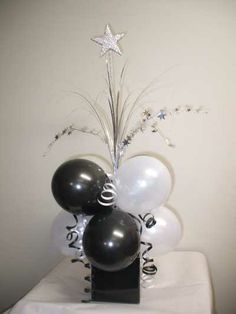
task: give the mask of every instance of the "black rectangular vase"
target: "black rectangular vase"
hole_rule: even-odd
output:
[[[92,266],[91,274],[92,284],[92,289],[91,293],[92,301],[108,302],[121,303],[129,303],[136,304],[140,302],[140,259],[136,258],[134,262],[126,268],[119,271],[111,272],[104,271]]]

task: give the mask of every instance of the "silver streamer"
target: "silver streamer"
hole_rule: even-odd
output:
[[[114,70],[113,53],[122,54],[117,42],[124,37],[124,33],[114,35],[111,31],[109,25],[106,25],[105,32],[103,36],[93,38],[92,40],[101,46],[101,55],[106,54],[107,90],[107,95],[106,97],[108,114],[106,108],[98,102],[98,99],[94,100],[77,92],[73,93],[82,99],[101,126],[101,130],[90,129],[86,127],[80,128],[71,125],[55,135],[53,141],[48,145],[48,149],[44,156],[45,156],[59,138],[65,135],[70,135],[75,131],[86,134],[97,136],[107,145],[113,167],[113,173],[116,173],[121,161],[125,154],[127,147],[132,144],[133,139],[138,133],[142,133],[149,129],[160,136],[169,147],[174,147],[172,142],[163,132],[160,127],[160,123],[167,119],[170,116],[185,112],[200,113],[208,113],[202,106],[196,109],[189,105],[176,106],[172,109],[164,108],[153,114],[149,108],[142,112],[141,118],[134,127],[127,131],[131,118],[136,110],[142,105],[146,96],[157,89],[153,87],[155,80],[149,84],[134,97],[131,93],[125,96],[124,89],[124,84],[126,65],[122,68],[118,82],[116,85]],[[110,203],[114,201],[115,197],[115,189],[110,185],[105,185],[103,193],[103,201]],[[104,199],[110,197],[110,199]]]
[[[208,113],[202,106],[196,109],[189,105],[175,106],[173,109],[163,108],[154,114],[149,108],[142,112],[141,118],[136,125],[129,130],[128,129],[131,118],[138,109],[145,104],[145,97],[151,93],[157,90],[157,83],[160,79],[169,69],[160,75],[158,79],[154,80],[136,95],[132,93],[125,93],[124,89],[125,81],[126,64],[121,70],[118,82],[116,85],[113,57],[113,53],[122,54],[118,42],[124,37],[125,33],[113,34],[109,25],[106,25],[104,35],[92,38],[93,41],[101,46],[101,55],[106,55],[107,93],[106,98],[107,108],[98,102],[98,96],[95,100],[78,92],[72,92],[76,95],[79,96],[88,107],[89,110],[100,124],[101,130],[90,129],[86,127],[80,128],[71,125],[55,135],[53,141],[48,145],[48,149],[43,156],[45,156],[58,139],[65,135],[70,135],[76,131],[81,133],[93,135],[98,137],[107,145],[113,167],[113,173],[116,173],[121,161],[125,154],[127,147],[132,144],[133,139],[138,133],[142,133],[149,129],[160,136],[169,147],[175,147],[171,141],[160,128],[160,124],[170,116],[185,112],[200,113]],[[105,185],[103,193],[103,197],[108,197],[108,190],[110,194],[109,202],[113,202],[115,195],[115,189],[110,185]],[[104,199],[105,203],[109,200]]]
[[[63,130],[57,133],[54,137],[54,138],[49,144],[46,151],[44,152],[43,157],[47,156],[47,155],[50,151],[56,142],[60,139],[65,135],[70,135],[76,131],[77,132],[83,133],[89,135],[97,136],[103,143],[107,144],[107,142],[101,131],[94,129],[90,129],[87,127],[75,127],[73,124],[69,126],[64,128]]]
[[[167,138],[160,128],[159,124],[161,120],[166,120],[166,117],[176,115],[182,113],[187,113],[206,114],[209,112],[203,107],[195,108],[189,105],[181,105],[183,106],[178,106],[171,109],[162,109],[156,113],[153,113],[151,109],[146,109],[142,112],[141,116],[141,120],[137,126],[129,131],[126,136],[123,140],[121,145],[119,146],[123,156],[128,145],[130,145],[133,139],[139,132],[143,133],[145,131],[150,128],[152,133],[156,133],[163,139],[167,146],[171,147],[175,147],[175,146],[168,137]]]

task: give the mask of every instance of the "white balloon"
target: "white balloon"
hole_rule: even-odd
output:
[[[176,215],[169,209],[163,206],[155,209],[150,213],[155,217],[156,223],[153,227],[149,228],[143,227],[143,231],[141,236],[141,240],[145,242],[150,242],[153,246],[152,250],[150,251],[150,255],[155,256],[165,254],[173,250],[178,244],[182,236],[182,228],[180,223]]]
[[[171,176],[166,166],[159,160],[153,157],[147,156],[137,156],[128,160],[119,168],[115,179],[117,191],[117,206],[123,210],[136,214],[147,212],[164,203],[167,199],[171,190]]]
[[[78,250],[74,248],[70,248],[69,245],[70,241],[66,238],[69,231],[65,228],[68,226],[73,226],[77,223],[76,222],[73,216],[73,215],[68,212],[63,210],[58,214],[54,220],[52,225],[51,232],[52,240],[55,246],[63,255],[68,256],[73,256],[75,257],[78,252]],[[78,223],[76,229],[78,232],[78,237],[79,235],[77,242],[74,244],[77,246],[81,246],[82,244],[82,237],[85,226],[87,224],[91,217],[89,216],[81,215],[77,215],[78,221]]]

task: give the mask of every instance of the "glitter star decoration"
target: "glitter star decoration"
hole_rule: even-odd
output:
[[[146,110],[142,113],[144,117],[144,120],[152,118],[151,117],[151,113],[148,109],[144,109]]]
[[[122,143],[123,143],[123,146],[127,146],[131,143],[130,142],[127,138],[125,139],[124,139]]]
[[[154,133],[158,132],[157,126],[155,124],[151,126],[151,130],[153,134]]]
[[[111,30],[109,25],[107,24],[105,28],[105,31],[103,36],[92,38],[91,40],[102,46],[101,49],[101,57],[109,51],[112,51],[120,55],[122,54],[121,50],[118,44],[118,41],[122,39],[125,35],[125,33],[112,34]]]
[[[160,110],[158,114],[157,113],[157,117],[161,120],[165,120],[166,114],[167,113],[163,110]]]

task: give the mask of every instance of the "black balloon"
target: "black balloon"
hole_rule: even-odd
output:
[[[103,208],[98,202],[97,200],[100,196],[102,190],[107,178],[105,172],[95,163],[91,161],[84,159],[74,159],[76,160],[71,160],[64,163],[57,169],[52,179],[51,187],[53,195],[59,205],[64,209],[73,214],[78,214],[83,212],[88,215],[92,215],[102,210]]]
[[[83,237],[83,246],[85,254],[92,265],[104,271],[117,271],[127,267],[133,262],[139,253],[140,243],[140,234],[136,223],[132,217],[127,213],[120,210],[114,210],[106,214],[98,214],[93,217],[88,224],[85,229]]]

